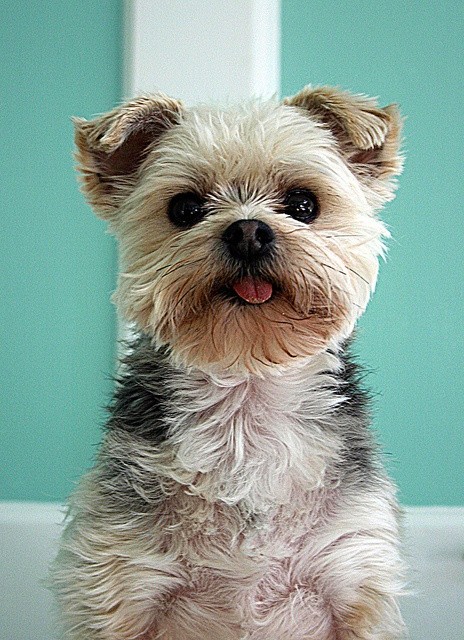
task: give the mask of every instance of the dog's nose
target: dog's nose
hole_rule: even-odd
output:
[[[224,232],[222,238],[228,247],[231,254],[235,257],[241,259],[261,257],[267,254],[274,243],[275,239],[275,235],[271,227],[262,221],[244,219],[233,222]]]

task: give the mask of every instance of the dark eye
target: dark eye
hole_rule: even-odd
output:
[[[168,216],[171,222],[176,226],[180,228],[188,228],[194,225],[202,219],[205,213],[203,207],[203,201],[196,193],[182,193],[177,195],[170,201],[168,209]]]
[[[311,191],[304,189],[295,189],[287,192],[283,203],[285,208],[285,213],[286,213],[295,219],[305,223],[310,223],[319,215],[319,208],[317,198]]]

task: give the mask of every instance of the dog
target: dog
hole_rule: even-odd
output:
[[[252,100],[243,106],[185,108],[180,102],[162,94],[141,96],[91,121],[75,119],[78,168],[87,199],[118,239],[122,266],[114,299],[121,314],[134,328],[134,337],[123,357],[99,456],[71,498],[68,521],[51,576],[68,640],[389,640],[405,637],[398,602],[405,582],[400,549],[400,520],[394,485],[384,470],[369,425],[369,399],[349,351],[350,337],[373,292],[387,232],[377,213],[393,196],[401,167],[401,117],[395,104],[381,109],[375,99],[334,88],[309,86],[281,102]]]

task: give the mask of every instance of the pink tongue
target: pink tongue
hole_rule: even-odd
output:
[[[237,295],[246,301],[252,304],[259,304],[265,302],[272,296],[273,290],[272,284],[263,280],[257,279],[250,276],[248,276],[243,279],[232,284],[232,286]]]

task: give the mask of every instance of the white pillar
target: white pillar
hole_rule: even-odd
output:
[[[183,100],[187,105],[203,102],[228,100],[234,102],[254,96],[269,97],[280,92],[280,0],[125,0],[125,97],[131,97],[141,93],[159,91]]]

